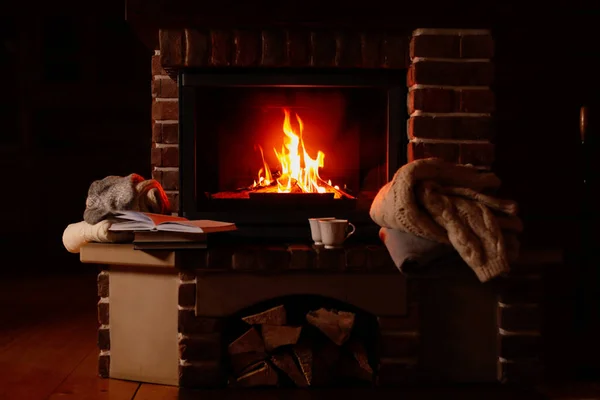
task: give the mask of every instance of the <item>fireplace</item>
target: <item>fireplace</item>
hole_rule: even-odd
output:
[[[248,70],[182,70],[179,75],[181,109],[180,113],[181,167],[180,212],[187,218],[231,220],[241,227],[246,234],[283,237],[305,237],[307,218],[332,215],[349,219],[359,226],[359,233],[373,236],[377,229],[368,217],[369,207],[376,193],[404,161],[406,143],[404,101],[406,94],[405,71],[375,71],[351,69],[319,70],[252,69]]]

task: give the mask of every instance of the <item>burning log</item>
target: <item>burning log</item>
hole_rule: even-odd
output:
[[[320,185],[326,188],[328,192],[332,192],[335,194],[334,198],[342,198],[355,199],[355,197],[353,196],[341,189],[337,188],[322,180],[318,183],[320,183]]]
[[[236,383],[241,387],[273,386],[277,386],[279,379],[277,373],[270,364],[265,361],[263,361],[254,365],[248,372],[236,379]]]
[[[292,345],[297,343],[303,327],[268,325],[262,325],[261,327],[264,344],[267,351],[270,352],[279,347],[287,345]]]
[[[323,308],[309,312],[306,316],[307,321],[318,329],[337,345],[341,346],[349,337],[354,324],[355,314],[350,312],[342,312],[330,311]]]
[[[265,325],[263,324],[282,326],[286,324],[287,320],[286,310],[285,310],[284,306],[280,305],[260,313],[249,316],[242,318],[243,321],[251,325]]]
[[[309,385],[307,378],[300,370],[296,364],[292,355],[288,353],[282,353],[271,357],[271,362],[278,368],[286,374],[294,383],[298,387],[305,387]]]

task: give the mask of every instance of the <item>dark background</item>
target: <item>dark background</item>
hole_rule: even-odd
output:
[[[102,2],[101,9],[89,10],[87,4],[61,0],[33,10],[26,9],[27,4],[17,4],[20,10],[0,12],[0,166],[2,181],[0,232],[0,277],[14,274],[67,273],[95,270],[94,266],[80,264],[78,255],[68,254],[61,242],[62,232],[68,224],[81,221],[89,184],[108,175],[124,175],[134,172],[150,178],[151,116],[151,66],[152,47],[144,44],[125,20],[125,6],[121,1]],[[558,248],[566,251],[566,265],[550,278],[548,310],[555,316],[555,337],[564,337],[563,353],[577,351],[588,365],[598,365],[598,346],[587,348],[598,336],[600,260],[597,254],[597,189],[598,153],[597,148],[600,78],[600,46],[595,38],[600,20],[598,10],[575,11],[566,9],[540,10],[536,14],[506,5],[499,14],[488,13],[479,24],[476,16],[460,15],[478,28],[492,26],[496,44],[496,81],[497,161],[493,167],[504,181],[504,193],[519,201],[526,226],[524,241],[527,246]],[[587,153],[582,149],[579,128],[581,106],[589,106],[589,130]],[[428,21],[434,26],[442,13]],[[587,189],[582,183],[587,170]],[[458,21],[456,27],[470,27]]]

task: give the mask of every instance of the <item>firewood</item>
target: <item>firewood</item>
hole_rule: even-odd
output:
[[[348,344],[348,349],[351,351],[352,355],[358,364],[359,368],[364,371],[364,376],[368,376],[372,377],[373,373],[373,370],[369,363],[368,356],[367,352],[362,343],[356,340],[351,340]]]
[[[262,361],[257,364],[245,374],[236,379],[238,386],[243,387],[272,386],[276,386],[278,383],[278,374],[270,364],[264,361]]]
[[[288,353],[283,353],[270,357],[273,364],[287,375],[294,383],[298,387],[305,387],[309,385],[306,376],[301,372],[299,368],[296,364],[292,355]]]
[[[313,359],[313,355],[312,348],[309,346],[304,344],[302,345],[297,345],[293,347],[294,354],[298,361],[301,370],[304,375],[308,385],[311,385],[313,376],[312,371]]]
[[[267,351],[271,351],[281,346],[296,344],[300,336],[302,330],[302,326],[296,327],[290,326],[262,325],[261,327],[263,340]]]
[[[250,367],[262,361],[266,360],[269,356],[264,352],[250,352],[244,353],[234,354],[230,356],[230,361],[231,367],[233,374],[237,377],[243,375],[249,371]]]
[[[286,324],[287,317],[286,315],[286,311],[283,305],[280,305],[260,313],[252,315],[242,318],[243,321],[251,325],[262,325],[264,324],[281,326]]]
[[[337,376],[355,379],[372,382],[373,378],[373,373],[369,366],[369,370],[363,368],[355,358],[351,355],[346,353],[340,359],[335,372]]]
[[[323,308],[309,312],[306,316],[307,321],[312,325],[316,327],[332,341],[339,346],[340,346],[347,341],[349,337],[354,324],[355,314],[350,312],[337,311],[332,311]]]
[[[330,383],[335,375],[335,370],[340,357],[341,347],[329,340],[325,339],[325,343],[323,345],[313,348],[313,380],[312,382],[313,386],[324,386]]]
[[[255,328],[251,328],[237,339],[231,343],[228,347],[228,351],[230,355],[245,353],[258,352],[265,352],[265,348],[263,340],[261,336]]]

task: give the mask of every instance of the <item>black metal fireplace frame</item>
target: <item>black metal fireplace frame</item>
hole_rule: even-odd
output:
[[[286,87],[293,88],[310,87],[333,88],[379,88],[387,90],[387,161],[387,180],[391,179],[396,170],[406,162],[406,148],[407,144],[406,123],[407,118],[406,103],[406,70],[364,69],[325,69],[259,68],[253,69],[221,68],[185,69],[179,70],[179,130],[180,184],[179,207],[181,216],[192,219],[210,219],[230,221],[245,229],[239,231],[253,237],[278,238],[284,240],[305,237],[308,227],[307,218],[331,216],[334,211],[336,217],[350,219],[357,227],[357,236],[377,237],[377,228],[366,212],[357,210],[347,211],[342,210],[318,209],[307,211],[297,210],[286,214],[270,211],[261,212],[225,211],[208,211],[200,209],[198,199],[196,156],[196,94],[198,89],[221,87]]]

